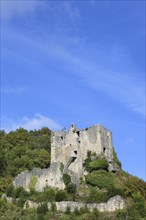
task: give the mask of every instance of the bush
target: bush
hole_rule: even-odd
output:
[[[90,212],[87,206],[83,207],[82,208],[81,206],[80,211],[81,214],[90,213]]]
[[[47,201],[51,202],[55,201],[56,193],[54,189],[52,188],[47,188],[44,190],[45,196],[46,194]]]
[[[89,167],[90,172],[94,170],[108,170],[108,161],[104,158],[100,158],[94,161],[92,161],[90,162],[88,167]]]
[[[30,181],[29,188],[30,190],[35,191],[36,190],[37,178],[35,175],[33,176],[32,176]]]
[[[79,215],[81,215],[81,213],[78,208],[75,208],[74,210],[74,214],[78,216]]]
[[[23,187],[18,187],[14,189],[13,192],[13,197],[15,198],[19,198],[24,191],[25,191]]]
[[[86,182],[89,184],[93,186],[98,186],[100,189],[105,188],[109,190],[112,190],[114,186],[113,182],[113,178],[111,174],[112,173],[107,172],[103,170],[98,170],[100,171],[94,171],[86,176]]]
[[[71,179],[70,175],[69,175],[65,173],[63,175],[63,179],[65,186],[67,186],[71,183]]]
[[[51,203],[51,210],[54,214],[57,210],[57,207],[55,203]]]
[[[42,203],[38,206],[37,211],[38,214],[43,214],[43,215],[47,213],[48,209],[48,207],[47,203]]]
[[[116,153],[114,147],[113,150],[113,159],[116,164],[121,168],[122,168],[121,162],[119,160]]]
[[[73,194],[77,193],[76,192],[76,184],[72,183],[69,183],[71,184],[67,185],[66,189],[68,193]]]
[[[63,201],[65,198],[66,200],[67,195],[65,191],[64,190],[59,190],[56,194],[56,198],[54,199],[58,202]]]
[[[71,207],[67,206],[65,212],[66,214],[70,214],[71,212],[70,208]]]
[[[97,208],[94,208],[92,212],[96,217],[97,219],[99,215],[99,212]]]
[[[64,165],[61,161],[60,166],[60,172],[63,173],[64,167]]]
[[[17,206],[22,208],[24,205],[26,201],[26,199],[24,198],[19,198],[16,202]]]
[[[13,195],[14,187],[12,183],[8,188],[6,193],[8,197],[13,197]]]
[[[87,198],[87,202],[98,202],[96,203],[104,202],[108,199],[105,198],[107,197],[105,192],[101,192],[101,191],[93,187],[90,189],[90,193],[88,197]]]

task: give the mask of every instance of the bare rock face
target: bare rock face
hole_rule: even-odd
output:
[[[28,191],[30,188],[31,182],[34,175],[36,179],[36,190],[41,191],[47,186],[56,187],[64,190],[65,186],[62,179],[62,172],[68,173],[71,177],[72,181],[78,186],[80,177],[85,176],[84,164],[84,160],[86,159],[88,151],[94,152],[97,156],[103,154],[109,163],[109,171],[115,171],[119,169],[117,165],[113,161],[113,152],[112,137],[112,133],[107,129],[100,125],[97,125],[80,130],[73,123],[68,131],[63,130],[61,131],[56,131],[52,132],[51,141],[51,163],[50,168],[46,169],[34,169],[31,171],[26,171],[19,174],[15,179],[13,183],[15,187],[23,186]],[[63,172],[60,168],[61,164],[63,165]]]

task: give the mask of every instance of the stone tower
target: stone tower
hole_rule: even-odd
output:
[[[54,163],[59,162],[63,163],[64,167],[64,171],[69,170],[73,172],[79,177],[83,175],[84,175],[84,160],[86,159],[88,151],[95,152],[97,155],[104,154],[109,163],[113,163],[113,155],[112,136],[111,132],[107,129],[100,125],[96,125],[82,130],[80,130],[74,125],[76,124],[71,124],[71,125],[68,131],[66,133],[64,130],[60,131],[56,131],[52,132],[51,156],[51,164]]]

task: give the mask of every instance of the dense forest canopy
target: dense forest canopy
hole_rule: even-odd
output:
[[[0,131],[0,173],[1,179],[0,190],[3,191],[3,188],[6,188],[10,181],[19,173],[25,170],[30,170],[34,168],[35,167],[47,168],[50,164],[51,154],[51,133],[50,129],[46,128],[42,128],[41,130],[32,130],[28,131],[22,128],[21,128],[14,131],[10,131],[12,132],[7,133],[3,130]],[[2,181],[4,185],[2,187]]]

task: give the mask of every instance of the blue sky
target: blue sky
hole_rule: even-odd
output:
[[[68,128],[73,121],[80,128],[82,128],[96,124],[101,124],[111,130],[113,134],[113,143],[124,170],[145,180],[145,80],[145,1],[97,1],[93,0],[79,1],[72,1],[68,0],[64,1],[25,1],[1,0],[1,128],[7,131],[14,130],[20,126],[29,129],[38,129],[44,126],[47,126],[52,129]]]

